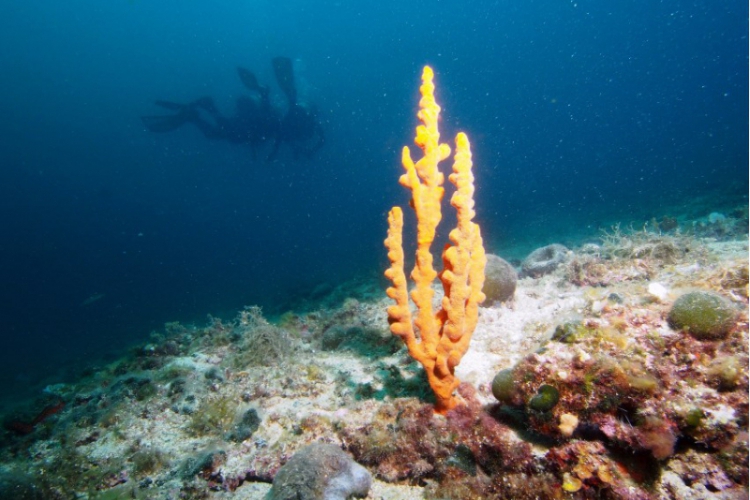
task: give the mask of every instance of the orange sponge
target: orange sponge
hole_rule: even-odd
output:
[[[466,351],[477,322],[479,304],[484,300],[483,287],[486,258],[479,227],[472,220],[475,214],[473,195],[474,191],[470,145],[467,136],[460,132],[456,138],[456,151],[452,173],[448,179],[457,187],[450,201],[457,214],[457,227],[449,233],[450,242],[443,251],[443,271],[439,274],[445,292],[441,308],[435,312],[432,305],[434,293],[432,284],[438,275],[434,268],[431,248],[441,216],[444,176],[439,169],[439,163],[450,155],[450,146],[439,142],[438,118],[441,109],[434,97],[433,70],[427,66],[423,69],[419,117],[421,124],[417,127],[415,142],[423,151],[423,156],[415,163],[407,146],[403,148],[402,163],[406,172],[398,181],[412,192],[411,205],[417,216],[417,245],[415,266],[411,273],[414,286],[410,294],[407,293],[407,282],[404,271],[404,255],[402,242],[403,211],[395,206],[388,215],[388,236],[385,243],[391,265],[384,275],[394,284],[386,292],[396,303],[387,309],[392,333],[402,338],[411,356],[423,365],[437,400],[436,412],[444,413],[456,406],[457,402],[454,392],[460,382],[453,373]],[[412,319],[409,296],[416,306],[416,318]]]

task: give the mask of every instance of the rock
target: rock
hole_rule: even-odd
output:
[[[660,302],[664,302],[669,296],[669,290],[665,286],[657,282],[653,282],[649,283],[647,291],[649,295]]]
[[[552,244],[535,250],[525,258],[522,264],[522,276],[528,276],[536,278],[550,273],[556,269],[559,265],[567,261],[569,251],[565,246],[558,244]]]
[[[708,219],[709,223],[712,224],[722,223],[726,221],[726,217],[724,214],[717,212],[713,212],[709,214]]]
[[[564,413],[560,415],[558,428],[561,434],[565,437],[571,437],[573,433],[576,429],[579,423],[579,419],[576,415],[568,413]]]
[[[499,401],[503,403],[510,403],[512,400],[516,389],[516,385],[513,377],[513,373],[512,369],[504,369],[497,373],[494,378],[491,385],[493,396]]]
[[[513,298],[517,283],[518,276],[512,265],[497,255],[488,254],[485,270],[485,282],[482,290],[486,297],[484,305],[488,306],[496,302],[504,302]]]
[[[668,316],[668,320],[671,327],[678,330],[685,330],[698,340],[712,340],[725,338],[733,326],[737,312],[732,303],[727,299],[717,293],[706,291],[697,291],[685,294],[678,298],[673,305]]]
[[[547,384],[545,384],[540,387],[535,395],[529,401],[529,407],[535,411],[544,412],[551,410],[559,401],[560,397],[559,392],[556,388]]]
[[[238,443],[250,438],[255,431],[260,427],[261,419],[254,408],[249,408],[243,415],[241,419],[227,435],[227,439]]]
[[[371,485],[371,476],[369,472],[336,446],[331,444],[315,443],[300,449],[278,472],[274,478],[273,485],[265,500],[345,500],[351,498],[363,498],[367,496]]]

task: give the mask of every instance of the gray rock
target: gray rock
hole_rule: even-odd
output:
[[[565,246],[558,244],[552,244],[535,250],[530,254],[526,258],[522,263],[522,276],[528,276],[536,278],[551,273],[561,264],[567,261],[569,251]]]
[[[278,472],[274,478],[273,485],[266,498],[268,500],[346,500],[350,498],[363,498],[367,496],[371,485],[371,474],[337,446],[330,444],[314,443],[299,450]]]
[[[483,305],[489,306],[496,302],[504,302],[512,298],[516,289],[518,276],[512,265],[497,255],[487,254],[487,261],[485,269],[485,280],[482,292],[486,294],[486,299]]]

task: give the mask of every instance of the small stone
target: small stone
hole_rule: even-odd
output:
[[[660,302],[664,302],[668,298],[669,292],[665,286],[657,282],[653,282],[648,285],[648,294]]]
[[[575,492],[581,489],[583,485],[582,481],[569,473],[565,472],[563,476],[563,484],[562,486],[565,491],[570,492]]]
[[[558,427],[562,435],[566,437],[570,437],[573,433],[577,427],[579,423],[578,417],[572,414],[568,413],[563,413],[559,419],[560,423]]]

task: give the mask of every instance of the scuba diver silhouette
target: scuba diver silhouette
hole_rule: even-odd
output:
[[[288,102],[287,110],[281,121],[272,150],[267,159],[274,160],[282,143],[286,142],[290,144],[295,160],[301,155],[310,158],[324,145],[325,141],[324,131],[317,117],[317,109],[313,106],[306,106],[298,101],[292,62],[289,58],[277,57],[272,60],[274,73],[280,88],[287,98]]]
[[[242,67],[236,68],[242,84],[253,93],[250,97],[244,96],[237,99],[234,115],[228,117],[221,115],[211,97],[202,97],[188,104],[159,100],[154,104],[177,113],[171,115],[153,116],[142,116],[141,120],[149,131],[159,133],[170,132],[187,123],[192,123],[209,139],[225,140],[234,143],[248,143],[251,147],[253,158],[264,142],[273,139],[273,145],[266,161],[275,160],[283,143],[289,143],[295,160],[301,156],[311,158],[325,143],[324,131],[318,119],[316,108],[298,102],[292,61],[285,57],[277,57],[272,60],[275,77],[287,100],[287,110],[283,112],[272,105],[269,87],[260,85],[252,72]]]

